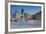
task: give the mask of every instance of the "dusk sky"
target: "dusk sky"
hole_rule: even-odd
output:
[[[13,15],[15,12],[16,11],[21,12],[22,7],[24,11],[24,13],[28,13],[28,14],[32,15],[39,12],[41,10],[41,6],[29,6],[17,5],[10,5],[10,13],[11,11]]]

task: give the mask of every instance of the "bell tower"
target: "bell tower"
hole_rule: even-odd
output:
[[[24,11],[22,7],[21,12],[21,18],[24,18]]]

